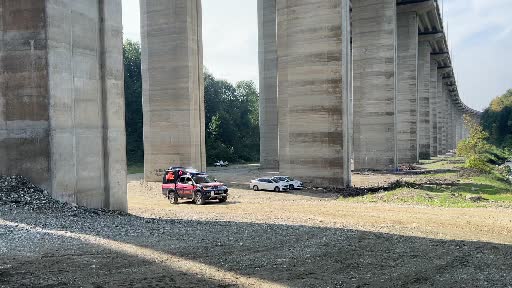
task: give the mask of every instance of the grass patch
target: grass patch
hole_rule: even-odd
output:
[[[512,184],[497,173],[493,174],[487,174],[475,175],[460,173],[464,164],[464,159],[460,158],[442,158],[422,161],[421,166],[428,173],[415,176],[404,181],[394,189],[390,191],[351,198],[345,198],[341,201],[371,203],[391,203],[453,208],[465,208],[486,207],[498,204],[508,206],[512,205]]]
[[[142,163],[130,163],[127,168],[128,170],[128,174],[139,174],[144,173],[144,164]]]

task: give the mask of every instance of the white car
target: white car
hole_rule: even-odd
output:
[[[288,183],[284,182],[281,182],[277,180],[274,180],[270,178],[260,178],[255,180],[251,180],[250,187],[252,189],[255,191],[263,190],[276,191],[274,192],[287,191],[288,189]]]
[[[286,182],[288,184],[289,188],[289,190],[299,189],[303,189],[303,182],[299,181],[288,176],[275,176],[271,178],[278,181]]]
[[[215,167],[228,167],[229,165],[229,163],[227,161],[225,162],[221,160],[222,161],[219,161],[215,163],[214,164]]]

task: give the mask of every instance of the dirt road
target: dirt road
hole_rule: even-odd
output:
[[[248,167],[214,171],[214,176],[232,185],[229,201],[225,204],[211,203],[202,207],[186,202],[172,206],[160,193],[160,185],[141,182],[138,175],[131,175],[128,187],[131,216],[95,214],[64,217],[57,211],[30,212],[23,208],[0,207],[0,287],[215,287],[511,287],[512,280],[512,211],[504,209],[449,209],[373,204],[352,204],[337,200],[335,195],[306,191],[289,193],[255,192],[244,188],[244,182],[261,171]]]

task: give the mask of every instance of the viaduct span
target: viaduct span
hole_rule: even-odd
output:
[[[279,169],[281,173],[314,180],[312,185],[349,186],[351,169],[393,170],[400,164],[411,163],[447,152],[468,134],[461,119],[464,114],[478,116],[478,112],[466,107],[459,96],[439,7],[437,1],[399,0],[258,0],[260,84],[261,165],[266,168]],[[121,0],[5,0],[0,2],[1,55],[0,60],[0,174],[21,174],[49,190],[56,199],[91,207],[127,210],[126,181]],[[171,164],[206,168],[201,20],[201,0],[141,0],[142,63],[145,165],[145,178],[149,181],[159,181],[161,169]]]

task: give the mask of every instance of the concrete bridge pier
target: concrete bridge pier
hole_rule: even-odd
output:
[[[438,154],[438,93],[438,88],[437,90],[438,82],[438,72],[437,74],[438,65],[435,60],[431,60],[430,67],[430,97],[429,102],[430,106],[431,140],[431,146],[430,153],[432,157],[436,157]]]
[[[396,115],[397,105],[396,101],[397,95],[397,34],[396,30],[397,20],[396,0],[375,0],[361,1],[352,1],[353,52],[354,112],[353,132],[354,154],[354,166],[356,170],[366,169],[391,170],[397,168],[397,138]]]
[[[438,69],[438,76],[437,74],[438,79],[437,92],[437,126],[438,148],[437,155],[444,155],[444,126],[445,128],[444,116],[446,113],[446,109],[444,99],[444,89],[445,85],[443,83],[443,77],[442,73]]]
[[[448,152],[449,148],[449,128],[450,122],[449,118],[450,112],[450,104],[448,87],[445,83],[443,86],[443,103],[442,101],[443,109],[443,131],[442,154],[446,154]]]
[[[0,90],[0,174],[27,176],[34,183],[48,189],[56,199],[89,207],[127,210],[123,75],[122,44],[122,13],[121,0],[96,0],[86,1],[64,0],[6,0],[0,2],[0,11],[2,40],[0,65],[2,74]]]
[[[418,51],[419,53],[418,40],[418,20],[416,12],[412,12],[397,13],[397,76],[396,111],[395,120],[396,124],[397,154],[397,158],[398,164],[408,164],[417,163],[419,159],[419,110],[420,106],[418,94],[419,86],[419,74]]]
[[[260,124],[260,163],[262,168],[275,169],[279,169],[279,141],[278,124],[277,69],[277,40],[276,29],[277,25],[276,20],[276,0],[258,0],[259,56],[260,84],[260,116],[259,120]]]
[[[350,32],[349,1],[339,0],[334,1],[312,0],[303,2],[285,1],[277,1],[277,8],[278,86],[279,126],[279,164],[281,173],[310,180],[312,185],[341,187],[350,185],[350,152],[351,144],[349,140],[351,84],[349,75],[351,70],[350,53]]]
[[[174,0],[170,1],[140,0],[141,12],[143,101],[144,123],[144,168],[145,180],[152,182],[161,180],[163,169],[172,165],[190,167],[202,170],[206,170],[205,129],[202,47],[201,0]]]
[[[419,41],[418,60],[418,97],[419,101],[418,106],[418,134],[419,160],[427,160],[431,158],[431,112],[432,114],[430,102],[431,96],[430,91],[432,83],[431,82],[431,47],[429,41]]]

